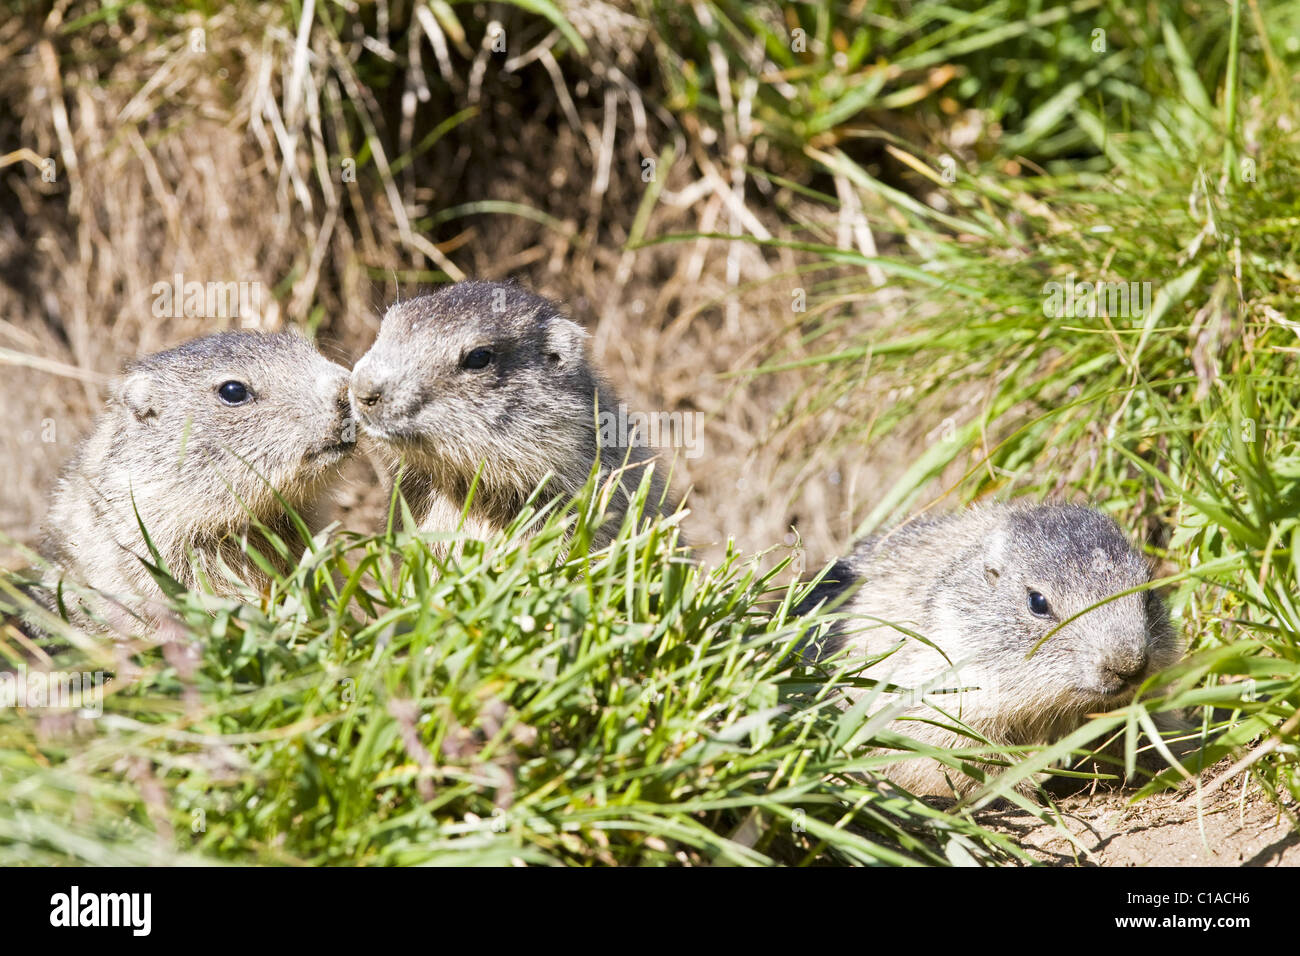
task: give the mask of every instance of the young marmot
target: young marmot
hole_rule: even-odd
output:
[[[619,399],[592,367],[585,345],[586,333],[549,301],[514,284],[468,280],[392,306],[384,316],[377,340],[356,365],[350,382],[354,414],[365,430],[385,442],[390,466],[395,470],[405,461],[402,488],[422,531],[455,531],[471,487],[481,469],[468,517],[480,532],[498,530],[513,520],[549,472],[552,476],[545,490],[549,496],[572,495],[584,485],[598,460],[604,477],[616,476],[617,483],[594,547],[609,542],[646,468],[653,467],[648,511],[668,513],[676,508],[665,487],[666,462],[651,463],[653,455],[642,444],[603,441],[597,413],[615,412]]]
[[[813,654],[822,659],[843,648],[868,658],[894,652],[861,673],[911,693],[882,695],[881,705],[901,708],[892,729],[906,736],[944,748],[978,746],[978,742],[924,721],[950,722],[937,708],[999,745],[1022,746],[1051,743],[1083,725],[1088,715],[1128,704],[1142,681],[1178,660],[1183,650],[1160,597],[1151,589],[1100,602],[1151,581],[1151,570],[1112,519],[1088,507],[1064,505],[995,506],[911,521],[887,533],[867,539],[829,572],[827,582],[804,602],[803,611],[849,587],[856,590],[839,609],[848,615]],[[977,787],[973,779],[927,758],[891,764],[886,772],[893,781],[916,793],[950,795]],[[933,648],[890,625],[897,625],[932,641]],[[1029,654],[1045,635],[1072,617],[1037,650]]]
[[[148,619],[156,617],[157,588],[144,562],[153,560],[140,529],[142,524],[174,578],[191,589],[197,584],[196,563],[217,593],[233,593],[235,588],[219,568],[222,561],[254,587],[265,584],[265,574],[245,554],[245,542],[257,547],[259,522],[291,544],[299,540],[284,505],[309,516],[324,486],[356,442],[347,399],[347,370],[323,358],[308,341],[295,334],[240,332],[212,334],[133,362],[114,386],[106,409],[59,481],[48,520],[43,552],[56,568],[46,581],[51,588],[62,575],[90,585]],[[259,550],[274,561],[273,551],[263,545]]]

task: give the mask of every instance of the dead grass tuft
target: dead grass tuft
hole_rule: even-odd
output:
[[[791,214],[815,228],[827,210],[747,173],[759,137],[742,123],[711,131],[649,99],[657,68],[647,25],[619,4],[568,5],[585,57],[552,23],[505,6],[490,8],[506,35],[508,54],[492,55],[487,22],[455,27],[422,8],[410,24],[377,24],[331,6],[307,24],[291,22],[281,7],[235,5],[207,18],[134,4],[112,18],[80,23],[94,5],[64,2],[48,18],[16,17],[0,31],[0,99],[8,108],[0,137],[31,151],[0,169],[0,355],[10,427],[0,435],[0,480],[7,486],[0,533],[34,542],[49,487],[104,396],[102,383],[129,357],[238,322],[271,328],[292,324],[317,335],[326,353],[348,365],[365,351],[387,302],[450,276],[516,277],[560,300],[593,332],[594,351],[633,408],[703,412],[707,417],[703,455],[675,463],[682,488],[692,485],[690,537],[712,555],[732,536],[748,551],[792,541],[796,523],[816,563],[844,546],[860,513],[906,462],[906,440],[872,466],[831,439],[871,398],[852,394],[839,409],[814,407],[805,374],[734,377],[773,353],[798,358],[807,318],[790,310],[802,258],[790,251],[705,239],[628,250],[631,240],[677,232],[776,235]],[[261,306],[242,318],[154,316],[155,286],[179,274],[186,280],[257,283]],[[383,507],[378,483],[359,465],[356,483],[341,494],[350,525],[366,527]],[[883,295],[859,307],[865,323],[893,308]],[[652,184],[643,180],[646,159],[658,163]],[[831,220],[820,224],[829,237],[846,231]]]

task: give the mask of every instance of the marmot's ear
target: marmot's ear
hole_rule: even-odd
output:
[[[545,330],[545,354],[551,364],[564,365],[582,359],[585,351],[585,341],[589,335],[580,326],[566,318],[555,316],[548,320]]]
[[[990,587],[995,587],[997,583],[1000,573],[998,569],[987,564],[984,569],[984,578]]]
[[[125,407],[140,421],[146,421],[157,416],[152,386],[147,376],[137,372],[127,376],[118,389],[117,399]]]

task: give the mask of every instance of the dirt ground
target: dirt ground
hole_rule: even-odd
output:
[[[1239,783],[1198,798],[1194,789],[1155,795],[1135,803],[1131,794],[1117,791],[1069,796],[1056,804],[1061,814],[1055,825],[1044,823],[1022,810],[990,811],[980,816],[979,823],[1013,838],[1027,853],[1041,862],[1058,866],[1140,867],[1144,866],[1223,867],[1300,866],[1300,835],[1292,822],[1253,784],[1243,791]]]

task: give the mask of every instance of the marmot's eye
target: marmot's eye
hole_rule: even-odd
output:
[[[217,390],[219,399],[226,405],[235,406],[247,403],[252,397],[252,393],[244,383],[232,380],[221,384]]]
[[[1046,598],[1039,592],[1030,590],[1028,594],[1028,606],[1032,614],[1041,617],[1049,617],[1051,613],[1050,607]]]
[[[492,350],[484,347],[480,347],[472,350],[463,357],[461,365],[463,369],[472,370],[479,370],[484,368],[491,363],[495,356]]]

